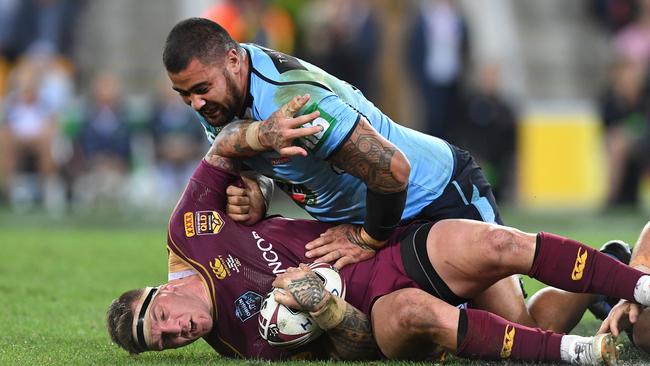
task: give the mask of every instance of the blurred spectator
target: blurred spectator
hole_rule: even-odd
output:
[[[93,83],[93,100],[86,106],[78,139],[83,166],[81,175],[75,183],[74,196],[84,204],[91,204],[97,201],[110,202],[118,202],[126,195],[131,150],[130,146],[131,138],[125,109],[120,98],[120,85],[115,76],[106,73],[96,77]]]
[[[304,7],[301,12],[300,21],[303,32],[303,40],[302,49],[298,56],[326,70],[333,75],[348,82],[364,92],[365,96],[371,100],[377,96],[372,94],[376,86],[372,84],[375,75],[380,41],[379,36],[379,25],[368,0],[318,0],[312,2]]]
[[[16,5],[9,0],[2,0],[8,2],[7,6],[10,12],[7,16],[9,23],[3,26],[9,35],[3,45],[2,54],[10,60],[14,60],[30,49],[36,48],[49,50],[53,53],[69,56],[71,49],[71,42],[74,20],[79,2],[71,0],[20,0]]]
[[[0,160],[2,168],[3,183],[2,188],[14,208],[30,206],[38,197],[42,197],[48,209],[57,210],[60,206],[63,193],[57,177],[57,169],[53,156],[53,144],[57,132],[54,115],[51,109],[40,96],[38,69],[30,63],[26,63],[15,70],[15,85],[5,102],[3,120],[0,126]],[[37,179],[30,179],[30,173],[36,173]]]
[[[423,0],[411,31],[408,47],[408,53],[412,75],[422,97],[425,109],[426,133],[443,138],[448,138],[449,126],[457,122],[460,109],[460,95],[461,79],[467,68],[467,62],[469,55],[469,36],[466,22],[455,0]]]
[[[644,82],[646,78],[646,65],[638,62],[620,60],[613,68],[610,87],[606,90],[600,102],[601,117],[605,127],[609,178],[607,206],[638,204],[640,180],[644,170],[650,159],[650,141],[648,125],[649,121],[649,94]]]
[[[458,125],[453,126],[451,134],[458,145],[470,151],[482,167],[492,187],[496,198],[500,201],[513,198],[514,189],[514,176],[517,128],[517,118],[512,107],[501,95],[501,85],[500,68],[498,64],[487,64],[481,68],[479,75],[478,90],[467,97],[465,116]]]
[[[219,0],[204,12],[203,17],[215,21],[224,27],[236,41],[254,43],[287,53],[293,53],[295,40],[295,29],[293,20],[287,11],[267,0]]]
[[[162,197],[176,197],[183,189],[201,157],[208,147],[205,142],[203,131],[191,109],[187,107],[169,85],[165,84],[158,99],[154,105],[151,125],[156,154],[156,192]]]
[[[610,31],[615,32],[632,21],[637,11],[637,0],[591,0],[590,4],[592,12],[601,23]]]
[[[615,59],[646,64],[650,61],[650,0],[638,0],[638,13],[636,19],[615,35],[614,40],[614,47]]]

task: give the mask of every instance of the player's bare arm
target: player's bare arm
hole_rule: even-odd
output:
[[[349,138],[338,152],[333,155],[330,160],[333,164],[365,182],[369,190],[382,193],[390,193],[402,191],[407,187],[410,168],[408,160],[395,146],[380,135],[365,118],[361,117],[359,122]]]
[[[372,251],[368,251],[369,248],[378,249],[384,245],[392,230],[400,221],[406,198],[406,192],[410,170],[408,159],[391,143],[380,135],[362,115],[359,122],[350,137],[343,146],[330,160],[334,165],[365,182],[367,186],[366,215],[363,227],[344,225],[330,229],[306,245],[308,258],[315,258],[317,262],[334,262],[334,266],[338,268],[372,257]]]
[[[283,293],[276,293],[276,300],[285,305],[292,308],[309,311],[314,319],[327,333],[330,339],[332,349],[329,351],[333,357],[346,360],[371,359],[377,357],[377,346],[373,337],[369,318],[360,311],[340,298],[333,295],[325,289],[323,283],[308,266],[302,264],[297,268],[291,267],[284,273],[279,275],[273,283],[273,286],[283,289]]]
[[[318,111],[294,117],[310,98],[309,94],[304,96],[297,96],[274,112],[267,120],[263,121],[240,120],[227,124],[217,136],[213,144],[220,155],[230,157],[248,157],[256,155],[263,151],[274,150],[284,156],[299,155],[307,156],[307,152],[303,147],[293,146],[294,139],[312,135],[322,131],[320,126],[305,127],[301,126],[316,119],[320,115]]]
[[[238,160],[233,159],[224,157],[218,154],[213,146],[207,153],[204,158],[207,163],[211,165],[228,171],[235,172],[239,172],[240,164]]]

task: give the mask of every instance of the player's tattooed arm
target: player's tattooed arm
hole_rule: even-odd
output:
[[[364,181],[369,189],[381,193],[390,193],[402,191],[407,187],[410,170],[409,162],[399,149],[379,134],[363,116],[349,138],[338,152],[333,155],[330,160],[335,166]]]
[[[233,157],[249,157],[257,154],[260,152],[254,150],[246,141],[246,134],[248,129],[255,120],[240,120],[238,121],[231,122],[224,127],[215,138],[212,148],[216,153],[222,156]]]
[[[207,163],[213,166],[218,167],[231,172],[238,173],[240,169],[240,163],[238,160],[224,157],[217,153],[214,147],[214,145],[207,153],[204,158]]]
[[[213,145],[220,156],[233,157],[248,157],[256,155],[263,151],[274,150],[284,156],[297,155],[307,155],[306,149],[293,145],[294,140],[321,132],[323,127],[317,126],[305,127],[301,126],[316,119],[320,114],[316,111],[307,114],[294,117],[309,99],[309,95],[304,96],[297,96],[270,115],[268,119],[261,121],[243,120],[232,122],[226,125],[216,137]]]
[[[283,288],[285,292],[276,296],[276,300],[290,307],[302,309],[310,312],[318,324],[325,330],[329,337],[331,346],[328,350],[331,356],[338,359],[347,360],[375,359],[378,355],[378,348],[372,334],[370,320],[365,314],[340,298],[335,299],[333,295],[325,289],[323,282],[318,276],[305,265],[301,264],[299,268],[289,268],[286,273],[282,274],[274,281],[273,286]],[[320,319],[326,319],[326,323],[337,318],[330,326],[325,326]]]
[[[369,317],[348,303],[345,312],[343,320],[339,325],[327,331],[331,344],[330,354],[334,358],[345,360],[366,359],[373,359],[378,357],[378,347],[373,337]]]

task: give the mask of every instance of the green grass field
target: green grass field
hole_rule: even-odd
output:
[[[5,211],[0,211],[0,247],[3,253],[0,266],[0,365],[177,365],[181,364],[260,365],[267,362],[227,361],[219,358],[207,345],[200,341],[184,349],[131,357],[110,343],[104,324],[105,311],[111,300],[124,290],[148,284],[158,284],[166,280],[166,257],[165,244],[166,212],[153,213],[143,212],[116,215],[82,216],[55,220],[42,215],[15,216]],[[624,212],[602,216],[585,216],[581,214],[535,215],[505,210],[505,221],[526,231],[546,230],[569,236],[596,246],[611,238],[618,238],[633,242],[646,220],[646,215]],[[597,322],[588,314],[576,333],[593,333],[597,326]],[[623,359],[633,363],[644,363],[641,356],[626,346]],[[530,294],[540,286],[530,280],[526,286]],[[482,363],[451,360],[448,364],[478,364]],[[403,362],[376,362],[391,365],[407,365]],[[290,364],[333,364],[337,363],[295,363]]]

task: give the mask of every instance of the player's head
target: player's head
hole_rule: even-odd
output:
[[[190,18],[177,23],[170,32],[166,41],[163,56],[163,61],[174,88],[181,96],[184,102],[200,113],[208,123],[214,126],[222,126],[231,121],[236,114],[240,111],[244,102],[244,89],[247,82],[247,76],[243,77],[242,63],[240,57],[241,49],[224,28],[211,20],[200,18]]]
[[[107,315],[107,327],[112,340],[118,345],[133,354],[154,350],[160,351],[166,349],[182,347],[209,333],[213,325],[210,310],[195,297],[177,289],[174,285],[167,284],[159,287],[149,287],[127,291],[111,303]]]

